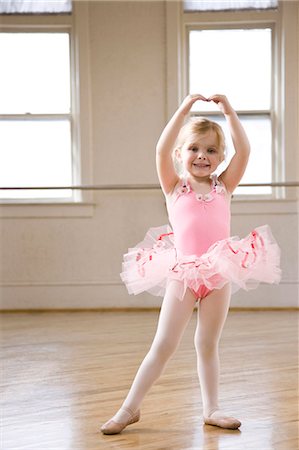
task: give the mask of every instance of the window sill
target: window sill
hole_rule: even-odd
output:
[[[94,203],[84,202],[65,202],[61,203],[53,202],[25,202],[27,203],[22,202],[18,203],[0,203],[0,218],[42,218],[46,217],[49,218],[66,218],[93,217],[94,213]]]

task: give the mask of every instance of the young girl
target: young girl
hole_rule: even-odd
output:
[[[156,157],[158,175],[166,200],[171,226],[150,229],[144,240],[125,256],[122,277],[130,293],[136,294],[146,290],[156,295],[164,295],[156,334],[151,347],[140,367],[125,401],[117,413],[100,428],[104,434],[118,434],[127,426],[140,420],[140,405],[146,393],[161,374],[167,362],[177,347],[198,300],[198,321],[194,341],[197,354],[197,366],[202,397],[204,423],[230,429],[240,428],[240,421],[222,412],[218,404],[219,366],[218,345],[229,307],[232,286],[249,289],[261,282],[278,283],[280,278],[279,259],[279,249],[267,226],[257,228],[244,239],[230,238],[230,203],[231,195],[241,180],[248,161],[250,150],[249,142],[236,113],[225,96],[215,95],[207,99],[201,95],[188,95],[165,128],[157,144]],[[224,159],[224,135],[219,125],[204,118],[192,120],[183,126],[185,119],[195,101],[211,101],[218,105],[225,117],[231,133],[235,154],[226,170],[218,177],[213,173]],[[183,168],[184,175],[180,178],[176,171],[172,153]]]

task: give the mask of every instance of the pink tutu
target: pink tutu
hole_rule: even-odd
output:
[[[240,288],[247,290],[256,288],[260,282],[273,283],[279,283],[281,274],[279,266],[280,260],[280,250],[271,232],[270,228],[266,225],[258,227],[243,239],[233,237],[219,241],[210,247],[207,252],[200,256],[192,255],[178,255],[174,243],[172,229],[166,225],[165,226],[149,229],[143,241],[124,255],[123,269],[121,276],[130,294],[138,294],[145,291],[158,296],[164,296],[167,285],[172,280],[179,280],[180,290],[178,297],[182,299],[188,286],[196,293],[202,285],[210,290],[219,289],[229,282],[231,283],[233,292],[235,292]]]

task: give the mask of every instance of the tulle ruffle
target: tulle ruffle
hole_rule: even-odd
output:
[[[279,283],[281,274],[280,265],[280,250],[274,238],[268,225],[258,227],[242,240],[236,236],[216,242],[208,251],[199,257],[195,255],[178,255],[174,243],[173,234],[171,229],[168,225],[149,229],[143,241],[133,248],[129,249],[128,253],[124,255],[123,269],[121,276],[130,294],[138,294],[145,291],[158,296],[164,296],[167,285],[172,280],[177,280],[179,288],[178,297],[182,299],[188,287],[197,293],[202,285],[206,286],[209,290],[220,289],[230,281],[233,293],[241,288],[247,290],[256,288],[260,282],[271,283]]]

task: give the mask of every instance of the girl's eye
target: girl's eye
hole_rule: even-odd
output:
[[[215,153],[216,151],[217,150],[213,148],[209,148],[208,151],[210,153]]]
[[[197,150],[197,147],[193,147],[193,146],[188,149],[191,150],[193,152],[197,152],[198,148]]]

